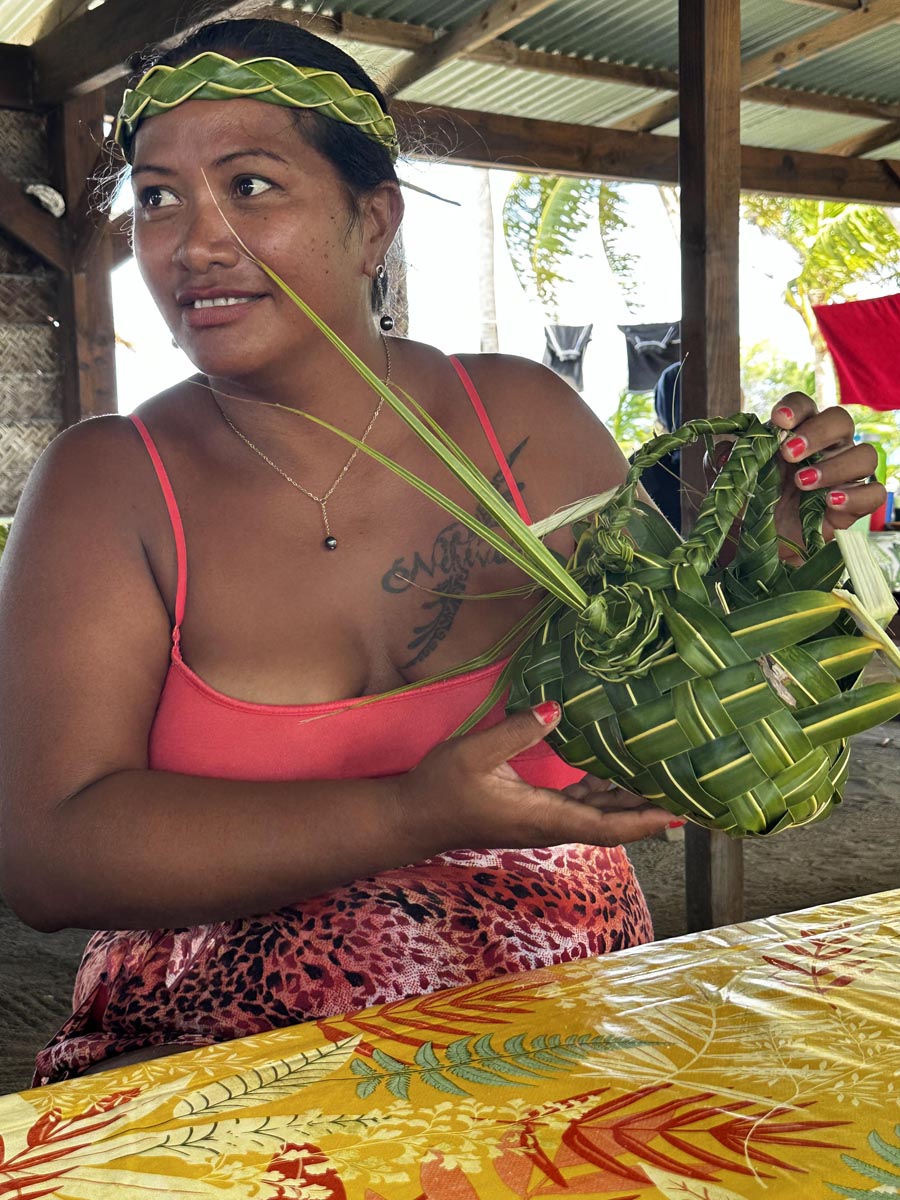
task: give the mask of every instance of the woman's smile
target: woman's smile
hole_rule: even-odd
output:
[[[248,295],[224,292],[216,297],[194,299],[182,304],[182,322],[191,329],[206,329],[224,325],[230,325],[241,320],[257,307],[260,302],[267,299],[267,295]]]

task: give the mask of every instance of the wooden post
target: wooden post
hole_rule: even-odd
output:
[[[682,377],[682,420],[732,413],[740,408],[738,289],[740,157],[740,5],[737,0],[679,0],[680,90],[679,172],[681,185],[682,317],[682,347],[685,365]],[[686,900],[688,929],[694,931],[743,919],[743,843],[689,824],[686,830]],[[682,512],[686,528],[692,523],[696,509],[694,500],[706,490],[700,447],[682,455]]]
[[[64,342],[64,411],[66,422],[72,424],[86,417],[117,412],[115,361],[115,340],[111,286],[112,250],[109,235],[100,237],[80,262],[73,260],[69,271],[61,277],[60,316]],[[85,208],[85,197],[104,137],[104,93],[102,89],[64,102],[52,115],[50,129],[56,175],[55,184],[67,199],[66,220],[70,243],[74,243]],[[90,219],[106,224],[106,213],[96,212]]]

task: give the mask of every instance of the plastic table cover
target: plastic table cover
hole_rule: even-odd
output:
[[[152,1196],[289,1197],[311,1200],[508,1200],[554,1196],[641,1200],[647,1197],[780,1200],[835,1195],[874,1198],[900,1195],[900,891],[892,891],[421,997],[325,1022],[305,1024],[0,1098],[0,1197],[77,1199]]]

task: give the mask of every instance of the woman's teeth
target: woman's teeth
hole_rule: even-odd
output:
[[[206,308],[217,306],[227,306],[246,303],[257,298],[252,296],[244,297],[222,297],[211,299],[202,299],[193,301],[193,308],[197,309]]]

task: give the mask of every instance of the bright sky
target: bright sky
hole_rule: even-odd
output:
[[[480,171],[444,164],[405,164],[400,175],[442,196],[459,201],[457,208],[406,189],[407,214],[403,234],[407,258],[411,337],[433,344],[446,352],[478,352],[480,341],[478,191]],[[616,326],[631,321],[677,321],[680,316],[679,251],[675,235],[656,188],[649,185],[626,185],[642,284],[636,305],[629,310],[601,252],[597,233],[584,237],[582,257],[571,262],[571,283],[561,291],[561,322],[594,325],[593,340],[586,354],[584,399],[604,418],[610,415],[627,380],[624,338]],[[129,412],[143,400],[194,371],[190,363],[176,347],[140,279],[134,262],[128,262],[113,275],[116,327],[120,340],[117,350],[120,412]],[[741,335],[747,345],[769,340],[785,357],[804,362],[810,360],[810,346],[801,320],[782,303],[783,288],[795,262],[789,250],[750,227],[741,227]],[[544,350],[543,313],[521,290],[503,243],[501,209],[514,173],[495,170],[490,172],[495,215],[495,272],[500,350],[540,360]]]

